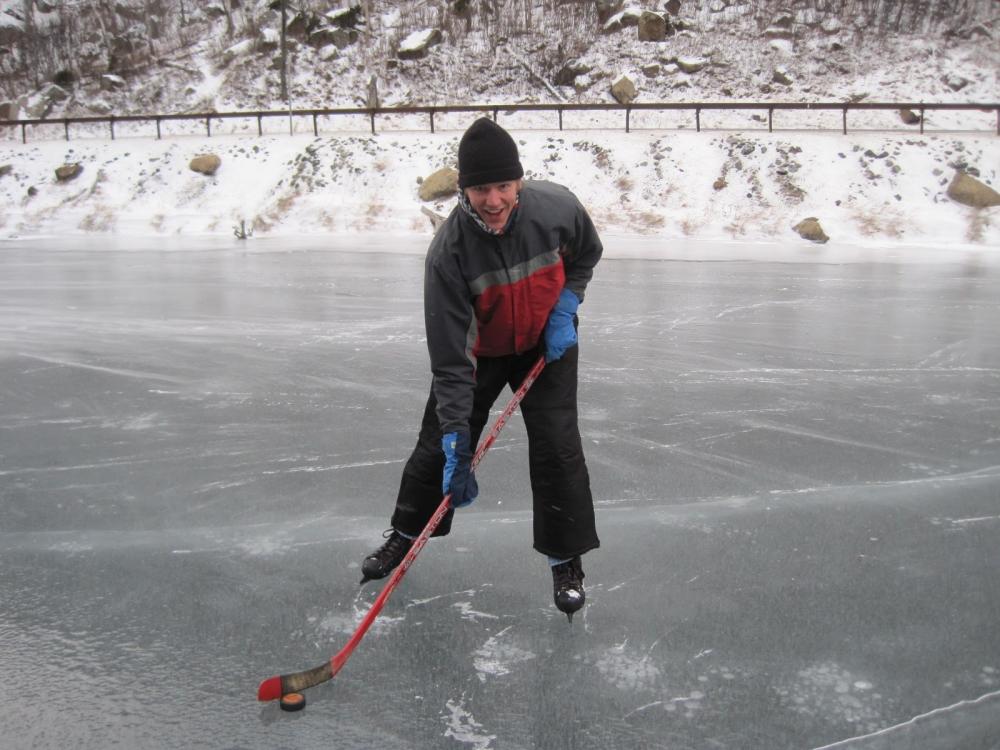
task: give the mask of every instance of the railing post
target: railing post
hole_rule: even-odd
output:
[[[919,131],[922,136],[924,132],[925,108],[921,107],[919,112],[920,122],[920,127]]]
[[[430,124],[430,130],[433,135],[435,133],[434,118],[434,111],[430,110],[429,114]]]
[[[562,107],[557,107],[558,114],[559,130],[562,131],[563,129],[563,111]],[[1000,110],[998,110],[998,117],[1000,117]]]
[[[205,119],[207,135],[209,137],[211,137],[210,117],[206,117]]]
[[[845,136],[847,133],[847,117],[848,107],[845,105],[842,110],[842,132]]]
[[[626,110],[625,127],[626,133],[630,133],[630,114],[631,108],[626,105],[625,112]]]
[[[262,116],[261,114],[257,114],[258,135],[262,137]]]
[[[997,135],[1000,136],[1000,109],[999,107],[996,111],[997,129]]]
[[[696,132],[700,132],[700,115],[701,107],[695,107],[696,119]]]
[[[155,120],[156,124],[157,140],[161,140],[161,118],[156,116]]]
[[[318,137],[318,133],[317,114],[313,112],[312,117],[313,123],[314,137]]]
[[[69,141],[69,119],[65,117],[64,122],[65,138],[66,139],[64,140]]]
[[[109,122],[110,134],[111,140],[115,140],[114,123],[115,119],[113,115],[109,117]]]
[[[375,111],[371,109],[370,114],[371,128],[371,132],[373,135],[376,133],[375,124]]]
[[[493,121],[497,123],[498,117],[498,113],[499,109],[495,108],[493,110]]]
[[[769,133],[773,133],[773,117],[774,107],[768,107],[768,129]]]
[[[22,139],[22,143],[26,144],[26,123],[21,122]],[[998,116],[1000,116],[1000,113],[998,113]]]

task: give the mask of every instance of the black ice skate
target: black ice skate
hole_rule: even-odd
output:
[[[361,566],[363,577],[360,583],[362,585],[371,580],[384,578],[399,565],[413,544],[413,540],[407,538],[392,529],[388,529],[383,536],[388,540],[369,556],[365,558]]]
[[[578,556],[564,563],[552,566],[554,593],[554,601],[557,608],[566,614],[571,624],[574,613],[581,609],[585,603],[585,592],[583,584],[584,574],[580,557]]]

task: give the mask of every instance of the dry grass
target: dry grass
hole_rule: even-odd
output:
[[[966,240],[971,243],[983,243],[986,230],[992,226],[991,217],[990,213],[986,210],[980,209],[974,209],[970,211],[968,226],[966,232]]]
[[[880,210],[868,208],[856,208],[852,213],[852,218],[863,235],[872,237],[877,236],[882,236],[894,239],[899,239],[903,237],[905,219],[899,212],[889,208],[884,207]]]

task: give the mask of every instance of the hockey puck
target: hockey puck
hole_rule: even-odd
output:
[[[288,693],[290,694],[283,695],[280,700],[280,708],[285,711],[293,712],[302,710],[306,704],[306,699],[304,695],[300,693]]]

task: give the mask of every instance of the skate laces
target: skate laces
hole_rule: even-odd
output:
[[[557,591],[564,591],[572,589],[578,591],[582,589],[582,582],[584,575],[579,557],[576,557],[567,562],[552,567],[554,586]]]
[[[402,558],[408,551],[412,545],[412,541],[391,528],[383,532],[383,538],[388,539],[372,556],[379,560],[381,564],[385,565]]]

